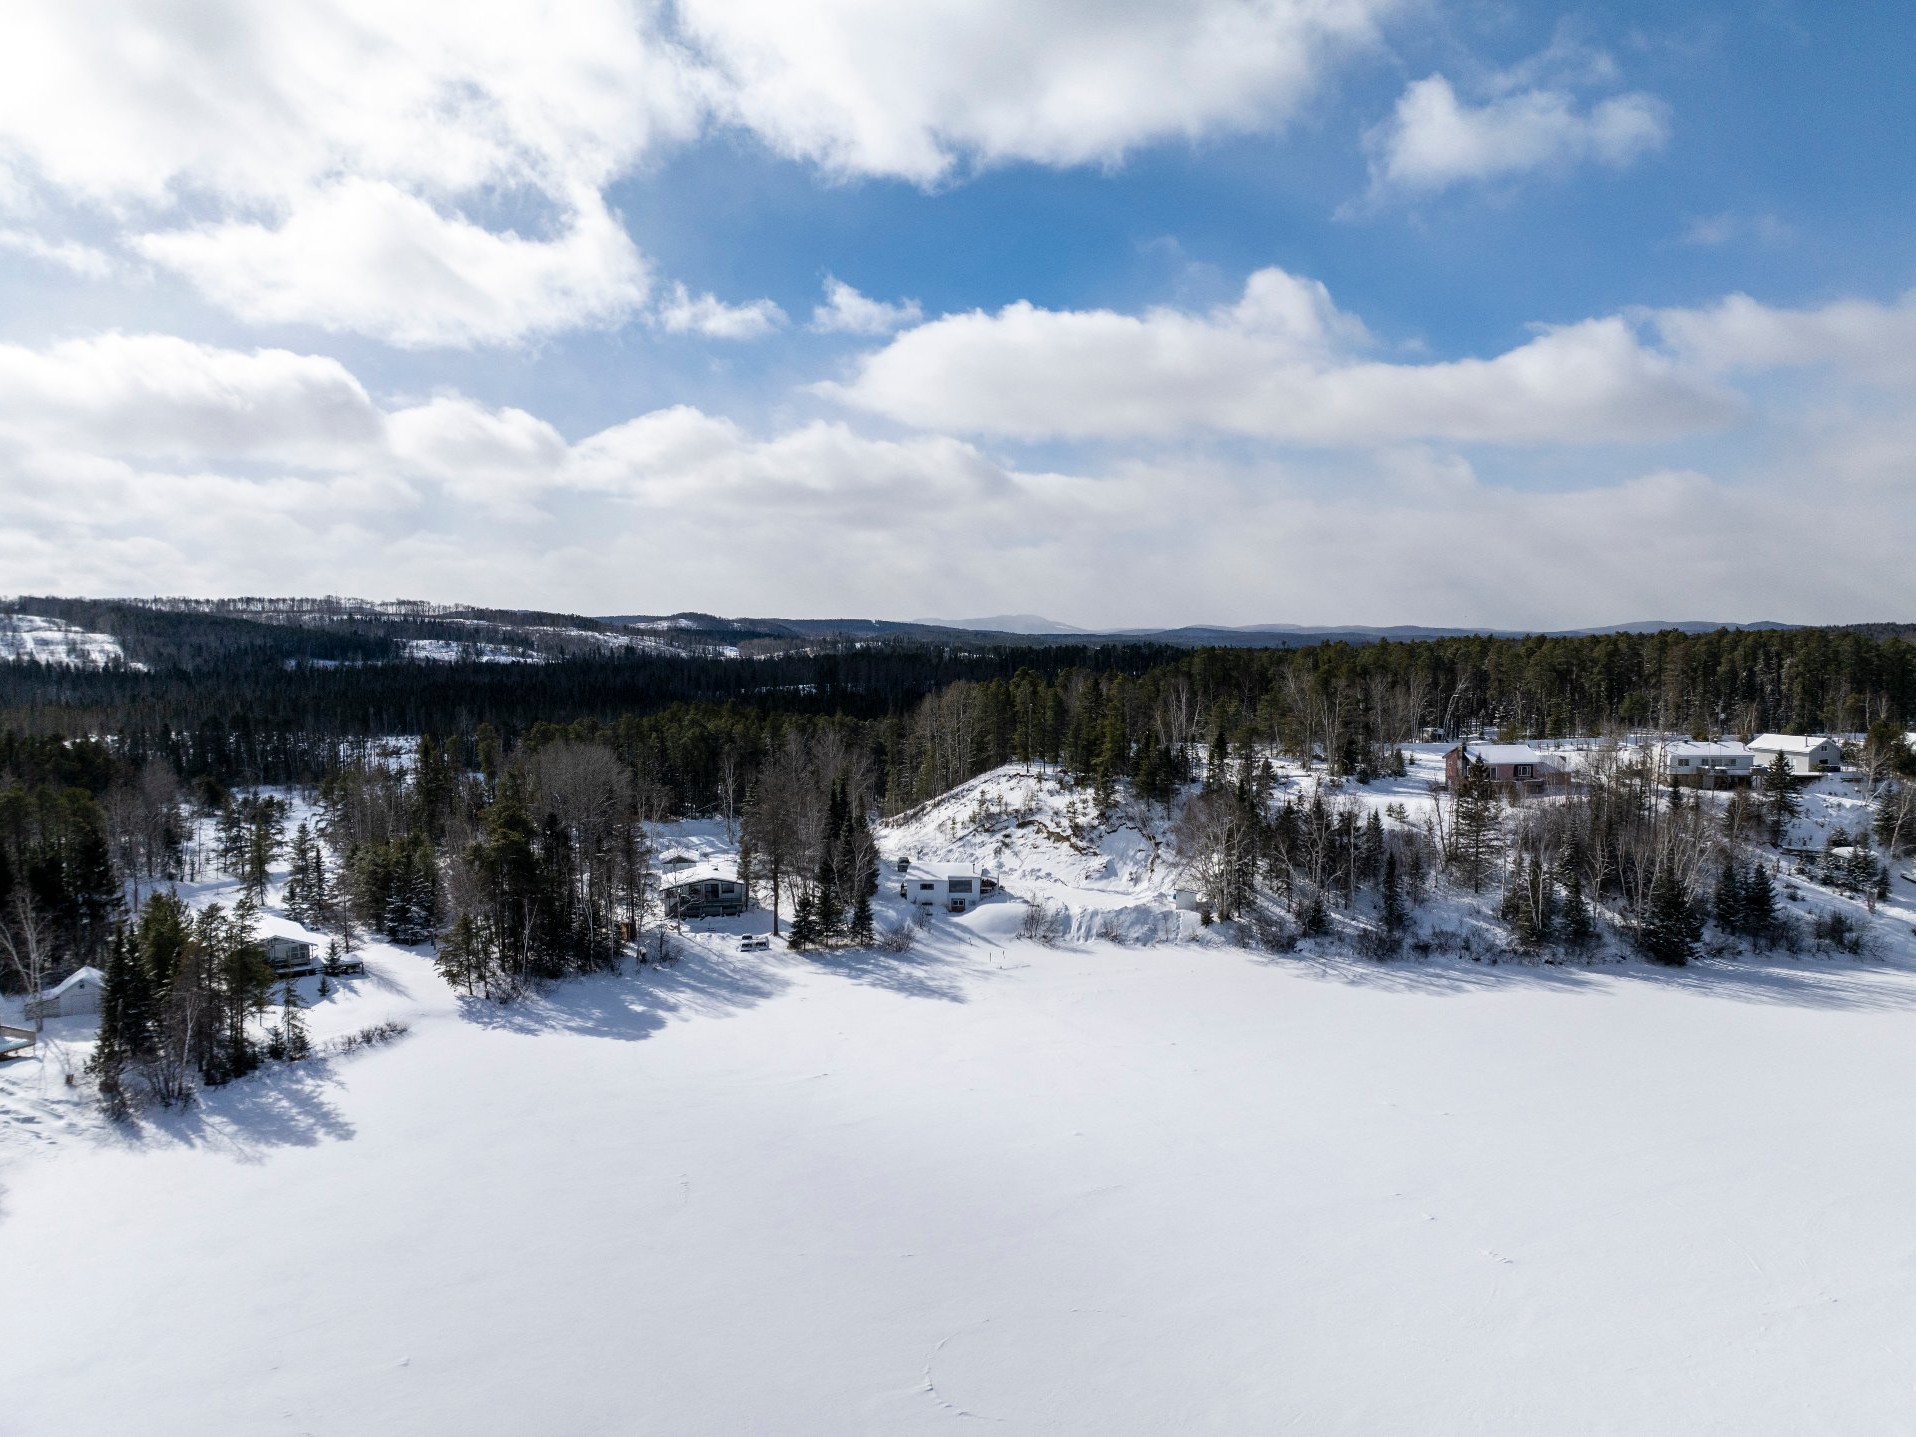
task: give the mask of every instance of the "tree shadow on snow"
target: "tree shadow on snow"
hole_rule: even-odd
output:
[[[459,1000],[462,1016],[480,1027],[528,1035],[555,1033],[631,1041],[647,1038],[676,1017],[717,1016],[751,1007],[782,992],[790,982],[760,956],[717,952],[699,947],[671,964],[643,966],[634,977],[629,967],[618,973],[595,974],[557,982],[506,1003],[464,995]]]
[[[1704,957],[1682,968],[1661,968],[1632,955],[1620,961],[1566,959],[1555,963],[1508,952],[1476,961],[1447,954],[1428,958],[1395,957],[1382,961],[1355,954],[1266,955],[1264,963],[1319,978],[1387,991],[1443,996],[1516,988],[1541,989],[1568,993],[1610,991],[1619,983],[1643,983],[1702,996],[1759,1004],[1837,1011],[1916,1012],[1916,975],[1899,965],[1842,958],[1761,954],[1738,958]]]
[[[962,970],[954,960],[931,952],[923,944],[905,953],[891,953],[875,949],[826,950],[810,957],[816,966],[854,981],[904,996],[960,1003],[969,1001],[961,980]]]
[[[132,1147],[172,1144],[225,1153],[247,1163],[262,1161],[266,1149],[314,1146],[322,1142],[351,1140],[357,1131],[340,1113],[331,1096],[340,1083],[333,1060],[320,1058],[291,1063],[270,1063],[253,1074],[219,1088],[203,1090],[193,1106],[171,1109],[152,1107],[143,1110],[138,1125],[118,1130]]]

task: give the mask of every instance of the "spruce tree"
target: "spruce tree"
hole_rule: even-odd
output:
[[[1455,865],[1472,892],[1479,892],[1489,877],[1501,844],[1501,808],[1489,771],[1481,761],[1472,759],[1461,780],[1453,809],[1452,853]]]
[[[1694,955],[1697,935],[1697,924],[1681,880],[1670,863],[1664,861],[1657,869],[1639,929],[1639,941],[1650,961],[1669,966],[1683,966]]]
[[[282,983],[280,1031],[282,1055],[287,1061],[298,1061],[310,1055],[310,1041],[302,1011],[302,1005],[296,979],[289,976]]]
[[[1777,923],[1776,897],[1768,870],[1762,864],[1754,864],[1742,886],[1742,906],[1744,929],[1751,937],[1766,944],[1774,934]]]
[[[820,925],[817,914],[817,901],[812,890],[808,887],[801,895],[796,905],[789,926],[787,936],[788,947],[795,950],[801,950],[817,946],[821,939]]]
[[[1733,859],[1725,858],[1717,883],[1714,898],[1714,917],[1719,928],[1726,934],[1742,934],[1747,928],[1747,908],[1744,887]]]
[[[1764,799],[1772,844],[1782,844],[1789,822],[1801,812],[1801,800],[1797,793],[1797,781],[1786,756],[1779,751],[1763,771]]]
[[[875,939],[874,918],[870,894],[860,891],[853,906],[849,934],[850,942],[857,947],[870,947]]]
[[[1597,933],[1593,915],[1584,894],[1580,869],[1573,866],[1569,872],[1559,928],[1560,937],[1565,945],[1574,949],[1582,949],[1594,941]]]
[[[1396,851],[1392,848],[1384,857],[1380,891],[1381,905],[1381,921],[1384,933],[1393,940],[1402,932],[1406,921],[1406,914],[1400,889],[1399,870]]]

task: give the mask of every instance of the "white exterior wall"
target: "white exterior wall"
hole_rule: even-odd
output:
[[[1841,767],[1841,745],[1833,738],[1821,737],[1814,742],[1791,736],[1761,735],[1749,744],[1758,768],[1767,766],[1779,751],[1785,755],[1792,773],[1803,776],[1835,771]]]
[[[929,905],[939,912],[968,911],[978,906],[982,898],[982,875],[930,873],[914,870],[893,875],[898,889],[906,900],[918,906]],[[962,885],[961,891],[954,892],[951,886],[955,883]]]

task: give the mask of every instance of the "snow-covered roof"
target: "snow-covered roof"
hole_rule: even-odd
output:
[[[1468,746],[1466,751],[1469,758],[1490,765],[1525,764],[1555,765],[1556,759],[1528,745],[1520,744],[1478,744]]]
[[[714,860],[700,863],[665,873],[661,879],[661,888],[667,890],[688,884],[712,881],[738,881],[736,861],[723,862]]]
[[[986,871],[976,864],[912,861],[908,869],[900,870],[900,875],[926,879],[940,879],[982,877]]]
[[[1766,733],[1753,738],[1747,746],[1752,751],[1806,754],[1836,743],[1833,738],[1818,735],[1804,736],[1773,734]]]
[[[95,986],[103,984],[105,975],[100,969],[90,966],[83,966],[46,993],[47,997],[58,997],[72,989],[89,983]]]
[[[1749,750],[1739,741],[1714,741],[1680,740],[1667,743],[1666,751],[1673,755],[1708,758],[1744,758],[1749,756]]]

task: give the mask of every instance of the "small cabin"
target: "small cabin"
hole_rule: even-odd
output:
[[[1462,783],[1471,764],[1482,764],[1491,782],[1529,791],[1540,791],[1548,787],[1565,785],[1568,777],[1563,763],[1556,757],[1524,744],[1475,744],[1464,742],[1444,754],[1446,781],[1453,789]]]
[[[101,1007],[101,997],[105,974],[98,968],[86,966],[79,969],[50,990],[26,1002],[24,1012],[28,1020],[98,1013]]]
[[[981,869],[968,865],[915,862],[907,859],[899,861],[894,878],[899,896],[921,910],[941,911],[957,914],[968,912],[997,890],[997,882]]]
[[[707,864],[690,866],[667,872],[660,880],[660,892],[665,916],[675,919],[693,919],[739,916],[748,905],[746,887],[735,875],[722,872],[716,865]]]
[[[1734,740],[1714,741],[1685,740],[1666,744],[1663,752],[1665,772],[1670,782],[1676,785],[1711,789],[1749,786],[1753,777],[1754,757],[1746,746]]]
[[[1812,776],[1838,772],[1842,764],[1841,745],[1832,737],[1816,735],[1803,736],[1772,734],[1762,734],[1751,740],[1747,746],[1756,766],[1768,766],[1779,754],[1785,758],[1793,775]]]
[[[264,939],[264,957],[278,978],[307,976],[319,972],[315,946],[312,942],[276,935]]]

